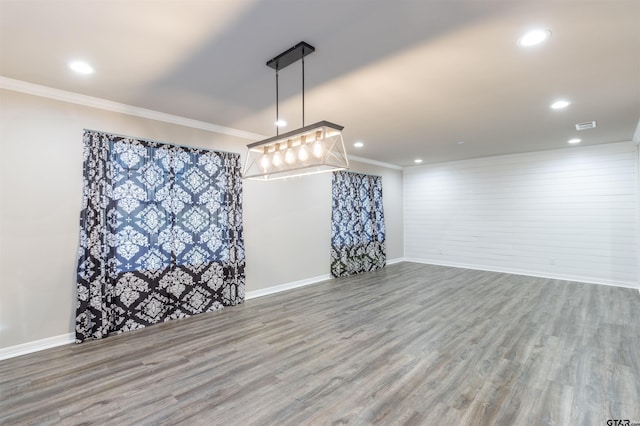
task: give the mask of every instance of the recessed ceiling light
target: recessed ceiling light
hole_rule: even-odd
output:
[[[278,127],[285,127],[287,124],[286,120],[280,119],[276,121],[275,124]]]
[[[561,109],[565,108],[570,105],[570,102],[565,100],[558,100],[556,101],[550,105],[550,108],[555,109]]]
[[[465,143],[465,141],[458,141],[457,144],[461,145]]]
[[[94,69],[87,63],[83,61],[73,61],[69,63],[69,67],[74,71],[81,74],[90,74],[94,73]]]
[[[568,140],[568,143],[571,144],[577,144],[581,142],[581,139],[577,138],[575,138]]]
[[[539,29],[528,32],[519,39],[518,44],[525,47],[533,46],[543,42],[544,41],[549,38],[551,34],[551,30],[543,30]]]
[[[364,145],[364,143],[360,141],[358,141],[354,143],[354,147],[359,148],[363,147]]]
[[[423,162],[423,160],[421,159],[416,159],[415,158],[414,163],[419,164]]]

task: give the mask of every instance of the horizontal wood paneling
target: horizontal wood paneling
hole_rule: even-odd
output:
[[[578,279],[622,285],[637,286],[638,268],[638,162],[637,146],[630,142],[468,160],[407,168],[404,175],[405,255],[408,259],[502,271],[519,271],[546,276],[571,277]]]

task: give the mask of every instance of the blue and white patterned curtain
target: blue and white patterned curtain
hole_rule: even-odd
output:
[[[119,333],[175,318],[181,318],[244,302],[245,258],[243,238],[241,165],[239,155],[178,146],[91,131],[84,131],[84,150],[83,203],[81,215],[77,278],[76,341],[104,337],[110,333]]]
[[[332,235],[331,258],[331,273],[333,277],[352,275],[377,269],[384,267],[386,263],[385,232],[382,191],[382,178],[378,176],[373,176],[343,171],[333,172],[332,187],[333,198],[332,209]]]

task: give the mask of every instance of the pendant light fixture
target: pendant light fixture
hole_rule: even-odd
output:
[[[278,71],[301,59],[302,65],[302,128],[279,135],[278,125],[276,125],[276,136],[257,142],[248,145],[248,151],[243,175],[245,179],[266,180],[273,180],[296,176],[341,170],[349,167],[348,161],[342,135],[343,126],[326,121],[322,121],[309,125],[305,125],[304,118],[304,57],[315,51],[314,47],[304,42],[301,42],[267,62],[267,65],[276,71],[276,123],[282,122],[279,117],[278,92]]]

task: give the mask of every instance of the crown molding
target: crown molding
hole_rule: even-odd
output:
[[[89,107],[174,124],[242,138],[253,141],[260,141],[267,138],[267,136],[192,119],[107,100],[23,81],[0,76],[0,89],[4,89]],[[392,164],[357,156],[349,155],[349,159],[354,161],[402,171],[403,167]]]
[[[76,93],[0,76],[0,88],[70,103],[139,117],[194,128],[256,141],[261,140],[266,138],[266,136],[254,133],[187,118],[103,99]]]
[[[404,168],[400,166],[394,164],[383,162],[362,157],[350,155],[348,155],[349,162],[350,161],[354,161],[373,165],[402,171]]]

